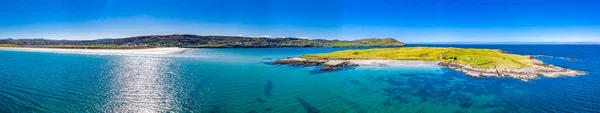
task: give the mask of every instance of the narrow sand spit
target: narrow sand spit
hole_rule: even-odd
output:
[[[14,47],[0,47],[0,50],[24,51],[33,52],[48,52],[67,53],[71,53],[92,54],[133,54],[154,55],[168,55],[181,54],[190,49],[186,48],[169,47],[167,48],[158,48],[136,49],[70,49],[48,48],[36,48]]]

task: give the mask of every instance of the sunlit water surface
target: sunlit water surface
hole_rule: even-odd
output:
[[[588,75],[574,77],[542,78],[528,82],[507,78],[476,78],[467,76],[463,73],[440,67],[359,67],[330,72],[317,71],[319,67],[303,67],[272,65],[268,63],[277,59],[311,53],[322,53],[345,49],[366,49],[364,48],[266,48],[244,49],[196,49],[181,55],[158,56],[154,55],[104,55],[0,51],[0,112],[185,112],[354,112],[478,112],[600,112],[600,78],[596,75],[600,75],[600,53],[588,52],[600,49],[599,45],[420,45],[432,46],[472,47],[502,49],[512,53],[576,58],[579,60],[571,61],[559,58],[539,58],[543,61],[564,67],[587,71]]]

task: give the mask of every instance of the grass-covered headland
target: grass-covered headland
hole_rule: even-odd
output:
[[[309,54],[301,56],[299,58],[312,59],[328,59],[335,60],[333,59],[346,60],[419,60],[430,61],[453,62],[465,64],[479,68],[493,68],[498,67],[515,69],[528,67],[533,64],[533,60],[529,56],[505,53],[501,50],[487,49],[461,48],[448,48],[426,47],[407,47],[403,48],[384,48],[360,50],[347,50],[328,53],[320,54]]]
[[[320,70],[326,71],[338,69],[348,66],[359,66],[365,64],[387,65],[384,61],[382,64],[381,60],[394,61],[402,60],[419,61],[429,61],[436,62],[440,66],[444,66],[457,71],[465,72],[467,75],[477,77],[489,76],[494,77],[508,77],[517,78],[525,81],[542,76],[552,77],[565,76],[572,76],[584,74],[586,72],[567,69],[547,64],[528,55],[522,55],[506,53],[500,50],[492,49],[460,48],[421,47],[405,47],[403,48],[381,48],[361,50],[347,50],[318,54],[308,54],[293,58],[281,59],[272,63],[277,64],[283,64],[309,66],[323,65],[326,66]]]

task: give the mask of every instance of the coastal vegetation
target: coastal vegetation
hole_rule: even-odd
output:
[[[376,39],[378,38],[368,38],[366,39],[362,39],[351,41],[340,41],[323,45],[321,46],[325,46],[342,47],[346,47],[365,46],[403,46],[404,44],[392,38]]]
[[[84,45],[84,47],[118,47],[118,45],[114,44],[88,44]]]
[[[355,59],[368,60],[417,60],[432,61],[451,62],[455,62],[469,65],[473,67],[482,68],[492,68],[499,67],[513,69],[529,67],[533,62],[530,56],[521,55],[504,53],[502,50],[486,49],[462,48],[448,48],[426,47],[407,47],[405,48],[384,48],[361,50],[347,50],[328,53],[320,54],[309,54],[301,56],[299,58],[312,59],[336,59],[351,60]]]
[[[19,46],[17,44],[9,43],[5,44],[0,44],[0,47],[14,47]]]
[[[292,57],[275,61],[273,64],[282,64],[306,66],[315,66],[320,65],[324,66],[321,70],[326,71],[339,69],[344,67],[365,65],[386,66],[390,63],[401,61],[411,61],[434,62],[441,66],[447,67],[454,70],[464,72],[469,76],[480,77],[486,76],[495,77],[510,77],[519,79],[526,81],[543,76],[551,77],[566,76],[574,76],[584,74],[586,72],[562,68],[545,63],[531,56],[506,53],[500,50],[492,49],[462,48],[419,47],[405,47],[401,48],[381,48],[361,50],[347,50],[318,54],[308,54],[297,57]]]
[[[34,46],[38,47],[49,46],[69,48],[74,47],[93,47],[108,48],[112,47],[116,48],[137,47],[174,47],[197,48],[246,48],[261,47],[265,48],[272,47],[351,47],[374,46],[404,46],[405,44],[392,38],[386,38],[382,39],[374,38],[362,39],[349,41],[343,40],[308,39],[288,37],[271,38],[263,37],[224,36],[207,36],[189,35],[185,34],[183,35],[163,35],[141,36],[111,39],[85,40],[56,40],[34,39],[20,39],[16,40],[12,39],[8,39],[0,40],[0,44],[6,44],[10,43],[15,44],[18,46]]]

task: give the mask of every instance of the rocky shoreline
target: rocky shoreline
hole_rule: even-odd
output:
[[[437,62],[415,61],[409,61],[414,62],[433,63],[438,66],[448,67],[449,68],[458,71],[463,72],[470,76],[477,77],[509,77],[518,79],[526,81],[537,78],[541,76],[551,77],[568,76],[573,76],[585,74],[585,72],[568,69],[563,68],[543,63],[542,61],[535,59],[531,59],[535,61],[531,67],[525,68],[515,69],[511,69],[499,68],[499,67],[487,69],[481,68],[477,68],[459,63],[453,62]],[[389,66],[388,62],[383,62],[383,60],[314,60],[293,57],[291,58],[281,59],[273,62],[273,64],[280,65],[312,66],[325,66],[319,70],[328,71],[340,69],[345,67],[366,66]],[[368,61],[368,63],[363,62]]]
[[[319,66],[317,65],[325,66],[319,70],[325,71],[328,71],[335,70],[346,67],[351,67],[358,66],[357,64],[351,63],[349,62],[351,61],[339,60],[310,60],[299,58],[289,58],[285,59],[281,59],[274,62],[272,63],[275,64],[280,65],[284,64],[288,65],[305,66]]]
[[[537,78],[541,76],[552,77],[552,78],[562,76],[575,76],[585,74],[585,72],[562,68],[560,67],[554,66],[550,64],[546,64],[539,60],[534,59],[534,65],[530,67],[526,68],[516,69],[508,69],[496,67],[497,68],[487,69],[477,68],[470,66],[458,63],[450,62],[452,63],[447,63],[443,62],[438,64],[441,66],[447,67],[454,70],[464,72],[466,73],[466,75],[477,77],[509,77],[519,79],[524,81],[528,81],[529,79],[533,79]]]

